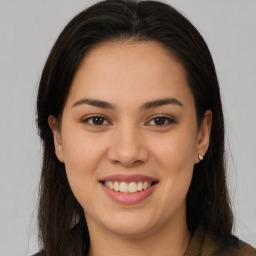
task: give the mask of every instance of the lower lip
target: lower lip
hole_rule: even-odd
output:
[[[134,204],[136,204],[144,200],[150,196],[153,192],[157,184],[155,184],[149,188],[145,190],[143,190],[139,192],[131,193],[127,193],[117,192],[106,187],[105,185],[101,184],[103,189],[108,196],[115,201],[121,204],[129,205]]]

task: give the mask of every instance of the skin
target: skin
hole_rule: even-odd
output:
[[[60,161],[65,163],[67,175],[72,191],[84,210],[90,234],[91,244],[89,255],[183,255],[189,242],[190,236],[186,222],[186,195],[191,181],[194,165],[199,162],[198,154],[204,155],[208,148],[212,116],[211,111],[206,111],[202,124],[198,127],[196,117],[195,102],[187,81],[183,66],[164,48],[156,42],[125,42],[106,42],[92,49],[85,57],[75,75],[63,112],[60,125],[54,116],[49,116],[49,125],[54,133],[55,151]],[[98,180],[112,174],[142,174],[155,178],[159,181],[153,193],[146,199],[139,203],[131,205],[124,205],[116,202],[109,198],[103,190]],[[140,106],[146,102],[169,97],[178,100],[181,104],[168,104],[148,109],[141,110]],[[106,109],[78,102],[85,98],[102,100],[114,105],[116,109]],[[83,121],[92,115],[103,116],[102,122],[98,125],[92,119]],[[155,118],[162,115],[172,118],[171,123],[165,118],[163,123],[157,122]]]

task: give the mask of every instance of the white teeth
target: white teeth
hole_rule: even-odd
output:
[[[112,191],[114,189],[114,185],[112,181],[109,181],[108,185],[109,183],[109,187],[107,184],[106,186],[110,188]]]
[[[121,182],[120,185],[120,192],[127,193],[129,191],[129,187],[127,183],[125,182]]]
[[[146,180],[143,184],[143,188],[144,190],[148,188],[148,182]]]
[[[141,182],[140,181],[137,185],[137,189],[138,191],[142,191],[143,187],[143,183]]]
[[[114,183],[114,189],[115,191],[119,191],[119,184],[116,180]]]
[[[140,182],[142,181],[135,183],[137,182],[133,182],[135,181],[129,183],[125,182],[112,181],[108,181],[104,182],[104,185],[110,189],[116,191],[116,192],[129,193],[134,193],[140,191],[145,190],[151,187],[152,186],[152,182],[144,181],[146,182]]]
[[[130,184],[129,182],[129,188],[128,186],[129,193],[132,193],[137,192],[137,186],[135,182],[131,182]]]

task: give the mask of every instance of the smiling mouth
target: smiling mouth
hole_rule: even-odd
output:
[[[122,181],[121,182],[117,181],[101,181],[102,184],[109,189],[117,192],[126,193],[135,193],[143,191],[148,189],[156,184],[157,184],[157,182],[143,181],[136,182],[134,181],[130,182],[126,182]]]

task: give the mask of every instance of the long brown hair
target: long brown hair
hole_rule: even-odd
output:
[[[192,234],[198,225],[203,225],[205,229],[210,231],[219,239],[230,235],[232,230],[233,218],[226,185],[224,153],[224,120],[218,82],[213,61],[207,45],[195,27],[183,16],[169,5],[155,1],[115,0],[106,0],[98,3],[83,11],[71,20],[60,34],[50,53],[43,70],[39,86],[37,102],[37,122],[41,139],[43,143],[43,160],[40,187],[40,196],[38,217],[40,237],[45,255],[83,255],[89,250],[90,240],[83,210],[71,191],[67,178],[64,164],[58,161],[55,153],[52,134],[47,121],[49,115],[60,117],[75,73],[81,61],[88,51],[98,44],[106,41],[131,39],[136,42],[149,40],[158,42],[176,56],[182,64],[186,72],[187,78],[196,103],[197,120],[199,125],[207,108],[213,112],[213,119],[209,149],[202,163],[195,165],[192,181],[187,197],[187,225]]]

